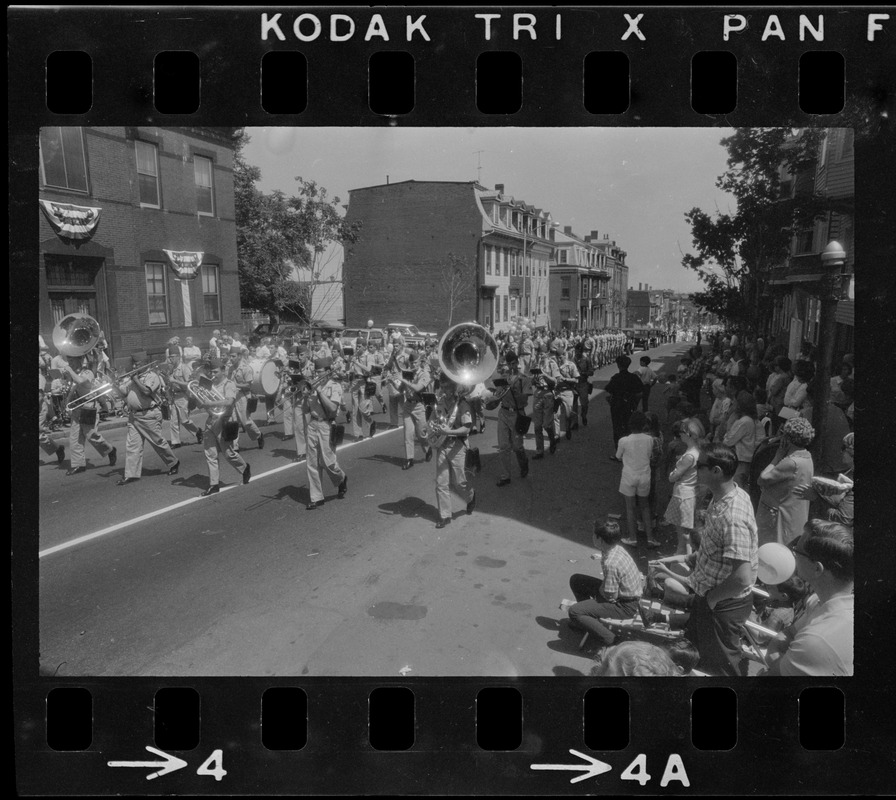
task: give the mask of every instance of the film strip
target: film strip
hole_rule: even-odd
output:
[[[896,91],[893,13],[885,7],[811,8],[326,8],[14,8],[8,11],[12,296],[37,297],[38,132],[46,126],[196,126],[592,128],[841,127],[855,130],[857,249],[864,263],[856,276],[856,343],[871,375],[893,353],[893,119]],[[41,508],[36,474],[13,470],[13,663],[17,792],[21,794],[396,794],[881,793],[893,791],[892,566],[892,472],[888,468],[863,498],[858,569],[855,677],[843,679],[596,679],[570,673],[507,677],[504,671],[465,677],[332,677],[296,674],[164,677],[67,675],[40,666],[41,563],[34,546]],[[32,409],[13,410],[13,462],[30,464]],[[884,373],[864,386],[867,419],[891,406],[893,381]],[[12,337],[33,338],[36,307],[13,306]],[[892,462],[869,427],[867,461]],[[12,373],[24,376],[25,349],[12,348]],[[156,625],[145,636],[164,636]]]

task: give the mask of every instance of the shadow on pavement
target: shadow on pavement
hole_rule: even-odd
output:
[[[399,515],[405,518],[418,518],[429,519],[434,522],[438,521],[438,511],[433,505],[417,497],[408,497],[396,502],[380,504],[378,507],[383,514],[394,515]]]

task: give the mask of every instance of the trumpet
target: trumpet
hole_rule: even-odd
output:
[[[204,386],[197,380],[192,380],[187,385],[188,392],[201,404],[214,404],[208,410],[209,415],[215,417],[220,418],[230,410],[230,406],[226,404],[226,398],[212,385]]]

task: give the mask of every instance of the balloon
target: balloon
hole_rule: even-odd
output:
[[[367,322],[367,326],[368,328],[372,328],[374,324],[374,321],[371,319],[370,318]]]
[[[789,579],[794,574],[796,564],[793,552],[787,547],[779,543],[773,543],[763,544],[758,550],[758,579],[767,585],[777,585]]]

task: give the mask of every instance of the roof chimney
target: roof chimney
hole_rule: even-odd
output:
[[[572,235],[572,227],[570,226],[564,226],[563,230],[565,234],[570,235]]]
[[[495,184],[495,190],[501,193],[504,193],[505,185],[503,184]]]
[[[590,233],[590,237],[592,240],[597,239],[599,238],[598,231],[593,229]]]
[[[642,283],[639,282],[638,287],[638,291],[642,291]]]
[[[387,173],[386,178],[386,184],[389,185],[389,176]]]

